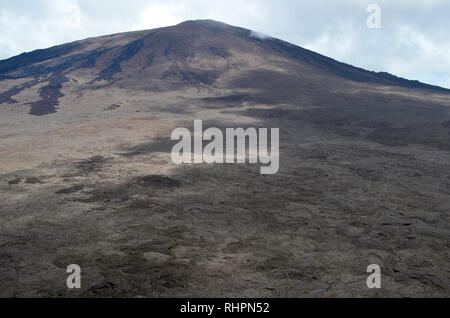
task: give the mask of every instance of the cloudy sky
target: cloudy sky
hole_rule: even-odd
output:
[[[208,18],[251,29],[291,42],[344,62],[375,71],[386,71],[400,76],[450,88],[450,0],[277,0],[108,0],[0,0],[0,60],[24,52],[94,36],[134,30],[147,29],[176,24],[186,20]],[[369,4],[377,4],[381,9],[381,28],[369,28],[366,21],[373,12],[367,12]]]

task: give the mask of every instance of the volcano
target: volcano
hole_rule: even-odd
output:
[[[22,54],[0,62],[0,297],[109,297],[171,296],[186,297],[348,297],[450,296],[448,244],[450,233],[450,90],[345,64],[295,45],[242,28],[210,20],[196,20],[169,27],[97,37]],[[276,175],[260,176],[258,165],[226,164],[175,165],[170,158],[172,129],[192,126],[194,120],[203,120],[205,128],[250,127],[280,128],[280,169]],[[383,275],[383,293],[366,288],[366,267],[371,264],[380,264]],[[68,290],[65,285],[66,267],[77,263],[85,273],[81,290]]]
[[[31,115],[45,115],[56,112],[63,85],[69,82],[77,90],[108,88],[112,85],[122,88],[155,92],[179,90],[184,87],[237,90],[253,90],[252,100],[267,102],[273,100],[277,103],[288,101],[286,93],[290,96],[297,90],[303,96],[313,89],[323,91],[326,96],[326,90],[341,87],[351,88],[357,83],[371,85],[420,89],[437,92],[448,93],[446,89],[400,78],[386,73],[375,73],[344,64],[302,48],[280,40],[268,37],[262,37],[252,31],[209,20],[184,22],[176,26],[147,31],[126,33],[85,40],[23,54],[0,62],[0,79],[5,80],[27,79],[20,85],[7,81],[9,89],[2,92],[1,101],[8,103],[17,102],[13,97],[25,89],[40,86],[38,91],[40,99],[29,103]],[[294,101],[298,100],[298,96],[294,96]]]

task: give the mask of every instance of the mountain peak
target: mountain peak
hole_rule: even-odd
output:
[[[252,32],[249,30],[238,27],[222,22],[210,19],[199,19],[197,20],[188,20],[169,28],[170,29],[175,29],[181,32],[187,32],[192,31],[197,32],[201,32],[201,30],[205,30],[213,32],[224,31],[231,32],[237,34],[242,34],[246,35]]]
[[[218,21],[210,19],[198,19],[194,20],[187,20],[182,22],[178,24],[179,26],[188,25],[193,25],[212,26],[229,26],[228,24]]]

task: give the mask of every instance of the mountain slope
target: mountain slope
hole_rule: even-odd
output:
[[[190,21],[171,27],[94,38],[28,53],[0,62],[0,297],[168,297],[446,297],[450,295],[448,240],[450,236],[450,95],[447,90],[395,77],[384,73],[373,73],[341,63],[277,39],[256,37],[251,31],[208,20]],[[274,175],[262,176],[258,164],[217,164],[175,165],[171,159],[171,132],[178,127],[191,128],[196,119],[202,119],[204,128],[264,127],[280,129],[280,171]],[[66,288],[66,267],[72,263],[82,266],[82,289],[73,291]],[[382,271],[382,292],[366,288],[366,269],[369,264],[380,264]]]

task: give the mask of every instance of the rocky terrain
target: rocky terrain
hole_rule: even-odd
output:
[[[172,27],[93,38],[16,56],[0,62],[0,297],[410,297],[450,297],[450,90],[346,65],[278,39],[257,37],[250,31],[210,20],[188,21]],[[205,127],[257,127],[280,128],[280,172],[275,175],[260,175],[258,164],[174,165],[170,159],[172,129],[192,126],[195,119],[203,119]],[[82,269],[82,289],[66,289],[66,267],[77,263]],[[382,271],[382,289],[367,289],[367,265],[380,264]]]

